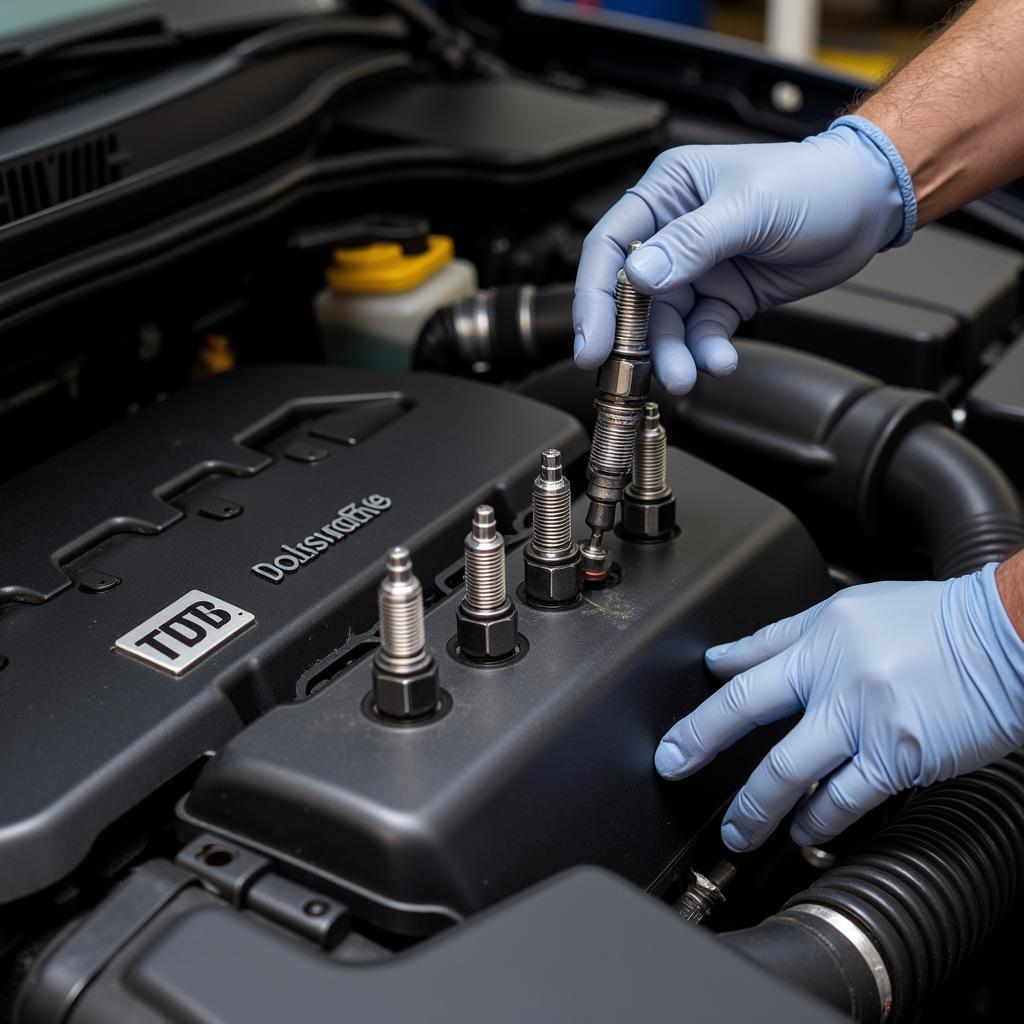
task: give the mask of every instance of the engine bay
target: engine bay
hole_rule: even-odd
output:
[[[673,514],[653,526],[623,517],[606,534],[611,571],[545,599],[536,578],[545,479],[562,485],[572,540],[588,535],[587,470],[595,424],[593,376],[572,365],[572,282],[585,233],[662,148],[685,143],[798,138],[848,99],[849,81],[635,23],[497,4],[483,16],[456,2],[437,15],[398,3],[348,5],[340,14],[182,33],[184,53],[135,53],[131,30],[118,29],[118,76],[96,78],[88,53],[49,68],[69,81],[26,77],[24,108],[0,121],[0,421],[6,438],[0,488],[0,1024],[389,1020],[626,1020],[685,1011],[693,1021],[996,1021],[1016,1013],[1011,955],[1024,844],[1024,769],[1016,753],[981,772],[892,799],[826,848],[798,847],[781,834],[756,853],[731,856],[718,839],[723,810],[787,723],[756,730],[688,781],[668,785],[651,768],[657,738],[716,689],[702,653],[868,579],[949,579],[1024,545],[1017,439],[1024,417],[1024,220],[1011,187],[880,255],[845,285],[761,314],[741,326],[737,375],[678,396],[651,387],[668,440],[664,471]],[[416,281],[452,290],[413,309],[383,287],[370,304],[332,307],[331,275],[370,273],[343,254],[391,246],[376,273],[438,261]],[[377,598],[400,548],[423,593],[417,668],[388,666],[389,634]],[[478,568],[468,537],[503,538],[498,599],[511,629],[497,654],[463,622]],[[429,688],[419,712],[389,711],[388,672]],[[796,111],[778,101],[780,81],[802,91]]]

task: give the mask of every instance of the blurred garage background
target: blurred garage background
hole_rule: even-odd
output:
[[[764,43],[781,56],[799,60],[816,60],[878,81],[894,64],[916,51],[926,38],[925,30],[941,20],[955,6],[941,0],[741,0],[543,0],[631,13],[707,28],[731,36]]]

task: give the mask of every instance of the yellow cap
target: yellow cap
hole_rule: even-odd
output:
[[[423,253],[406,255],[398,242],[377,242],[363,247],[334,250],[334,262],[326,271],[327,284],[334,291],[344,293],[391,293],[404,291],[415,287],[454,258],[454,246],[451,237],[440,235],[428,235],[428,249]]]

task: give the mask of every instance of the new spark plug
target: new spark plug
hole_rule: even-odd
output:
[[[438,707],[440,695],[437,665],[425,642],[423,593],[420,581],[413,575],[410,551],[402,547],[394,547],[387,552],[386,574],[378,589],[378,602],[381,644],[376,653],[373,666],[374,706],[380,716],[398,721],[416,719],[429,715]]]
[[[508,596],[506,582],[506,556],[504,540],[497,528],[494,509],[486,504],[475,508],[471,530],[465,540],[465,594],[456,611],[459,653],[469,658],[481,661],[497,661],[509,658],[516,652],[518,640],[518,619],[517,610]]]
[[[572,534],[570,483],[563,475],[561,453],[555,449],[547,449],[542,454],[541,472],[534,482],[532,497],[532,516],[533,536],[524,550],[525,574],[524,586],[528,597],[544,604],[565,604],[576,600],[581,590],[581,554]]]

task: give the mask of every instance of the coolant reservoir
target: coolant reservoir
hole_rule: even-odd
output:
[[[397,241],[378,241],[357,247],[334,249],[333,262],[326,272],[327,286],[316,297],[315,306],[329,363],[394,371],[410,369],[415,342],[426,320],[437,310],[475,292],[478,283],[475,265],[455,257],[452,238],[441,235],[428,235],[422,252],[411,252]]]

